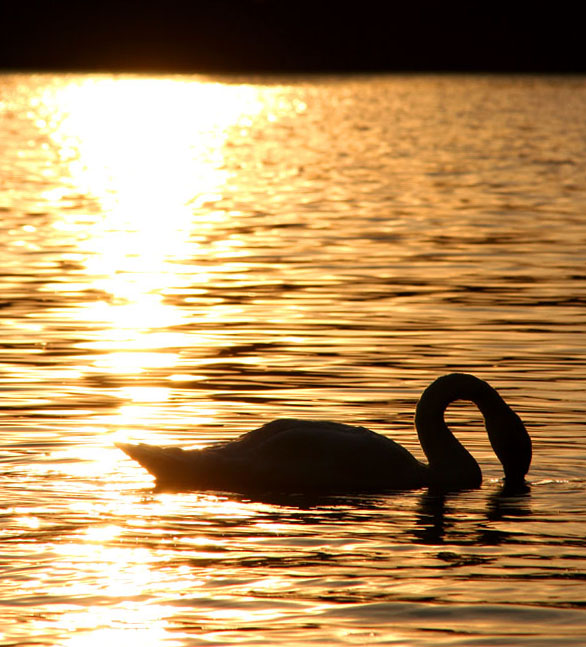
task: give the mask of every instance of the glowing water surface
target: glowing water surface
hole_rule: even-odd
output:
[[[303,79],[234,79],[5,75],[0,77],[0,222],[1,408],[0,643],[8,645],[224,645],[228,644],[583,645],[586,638],[585,472],[586,176],[586,82],[579,78],[380,77]],[[120,438],[195,447],[234,436],[278,416],[327,418],[363,424],[393,437],[421,457],[411,424],[420,390],[439,374],[457,370],[471,371],[494,384],[527,422],[536,448],[529,494],[514,498],[500,496],[500,471],[473,406],[459,405],[449,413],[459,435],[484,466],[483,489],[439,499],[423,491],[351,499],[256,501],[215,493],[156,493],[149,476],[112,447]]]

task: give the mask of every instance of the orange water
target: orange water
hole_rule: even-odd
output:
[[[0,282],[1,474],[0,645],[96,646],[381,644],[390,645],[583,645],[586,639],[586,439],[584,424],[586,363],[586,81],[581,78],[406,77],[239,79],[0,75]],[[262,502],[210,493],[156,494],[149,476],[112,446],[125,439],[195,447],[235,436],[275,417],[290,416],[357,422],[394,437],[421,458],[411,420],[420,391],[438,375],[456,370],[472,372],[494,384],[524,419],[535,442],[530,493],[512,499],[499,495],[500,470],[473,406],[455,406],[449,416],[459,436],[481,462],[485,477],[483,489],[439,499],[424,492],[319,501]]]

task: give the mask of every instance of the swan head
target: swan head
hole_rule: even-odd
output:
[[[532,456],[532,443],[524,424],[518,415],[506,405],[501,410],[486,417],[486,428],[493,448],[503,467],[506,485],[512,487],[525,485],[525,477],[530,467]]]

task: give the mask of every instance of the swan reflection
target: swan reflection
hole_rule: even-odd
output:
[[[485,520],[462,520],[453,515],[455,506],[450,506],[450,500],[455,504],[458,495],[449,495],[428,491],[420,496],[416,513],[416,527],[413,532],[413,537],[422,544],[441,545],[448,543],[483,545],[498,545],[506,543],[512,538],[513,533],[494,527],[493,522],[513,517],[525,517],[531,515],[530,502],[530,488],[526,487],[522,490],[513,490],[505,485],[500,487],[490,495],[486,503]]]

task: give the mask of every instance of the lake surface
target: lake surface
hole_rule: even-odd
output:
[[[586,84],[585,78],[406,76],[266,79],[179,77],[0,75],[0,231],[1,235],[0,442],[0,645],[133,646],[220,645],[583,646],[586,641]],[[196,448],[233,437],[277,417],[323,418],[364,425],[392,437],[422,459],[412,422],[419,394],[437,376],[454,371],[472,372],[495,386],[526,423],[534,443],[529,492],[513,497],[501,494],[501,468],[488,443],[480,413],[469,403],[450,407],[449,422],[483,467],[483,488],[442,497],[421,491],[312,501],[258,501],[221,493],[158,493],[151,477],[112,445],[120,439]]]

